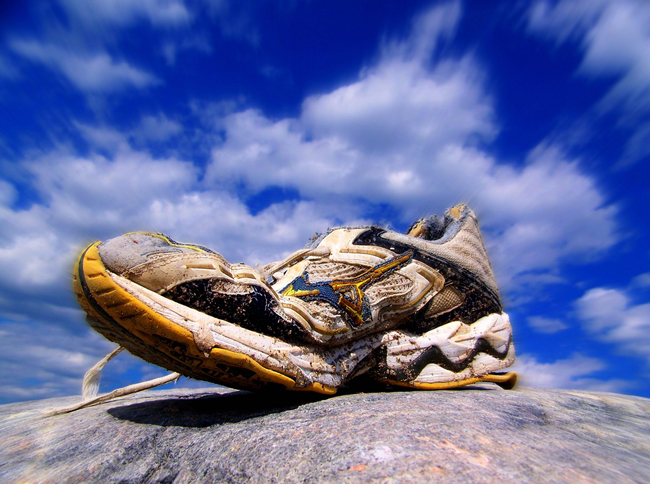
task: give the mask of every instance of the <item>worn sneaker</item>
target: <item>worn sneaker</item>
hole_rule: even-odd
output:
[[[246,265],[228,263],[221,255],[203,246],[179,243],[162,234],[134,232],[85,248],[74,270],[74,289],[91,327],[140,358],[192,378],[250,390],[274,386],[330,394],[360,375],[391,384],[423,389],[449,388],[488,380],[510,389],[517,378],[514,373],[494,373],[511,365],[515,359],[509,318],[502,310],[497,287],[474,213],[463,205],[450,209],[443,217],[433,216],[416,222],[405,235],[374,226],[332,229],[286,259],[256,270]]]

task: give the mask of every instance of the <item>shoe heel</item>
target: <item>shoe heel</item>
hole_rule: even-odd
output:
[[[428,390],[452,388],[480,382],[492,382],[507,389],[514,387],[516,380],[516,374],[511,372],[503,374],[495,373],[514,364],[515,355],[511,327],[507,313],[487,315],[470,325],[457,321],[451,322],[420,335],[398,330],[386,335],[386,364],[381,373],[376,373],[376,378],[384,382],[396,385]]]

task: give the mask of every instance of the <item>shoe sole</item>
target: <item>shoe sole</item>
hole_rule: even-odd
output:
[[[257,333],[174,302],[107,270],[98,253],[98,241],[82,252],[73,272],[73,286],[81,307],[87,312],[89,324],[108,339],[124,347],[133,354],[149,362],[192,378],[247,390],[279,387],[294,391],[307,391],[332,395],[348,379],[370,369],[362,367],[364,359],[387,350],[387,371],[374,377],[387,383],[419,389],[446,389],[484,381],[496,383],[510,389],[517,379],[515,373],[497,374],[492,373],[508,366],[514,361],[509,322],[501,325],[500,333],[475,335],[474,340],[464,343],[460,339],[468,333],[467,326],[457,321],[422,335],[413,335],[397,330],[371,335],[356,341],[330,348],[310,345],[294,345],[273,337]],[[491,356],[479,352],[478,342],[503,340],[506,336],[506,350]],[[390,369],[391,354],[400,370],[399,360],[405,358],[410,361],[408,369],[418,368],[417,374],[403,376]],[[423,348],[406,348],[398,343],[402,338],[427,342]],[[431,348],[438,348],[436,354],[445,353],[444,363],[430,357]],[[453,365],[459,365],[463,368],[455,373]],[[446,333],[455,328],[454,337]]]

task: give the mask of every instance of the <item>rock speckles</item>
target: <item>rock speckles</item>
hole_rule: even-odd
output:
[[[332,398],[292,393],[263,395],[219,389],[151,391],[57,417],[41,417],[45,410],[75,403],[75,397],[29,402],[0,406],[0,482],[103,482],[128,483],[151,482],[177,483],[204,482],[431,482],[460,483],[650,483],[650,399],[612,394],[528,389],[505,391],[492,386],[451,391],[343,394]]]

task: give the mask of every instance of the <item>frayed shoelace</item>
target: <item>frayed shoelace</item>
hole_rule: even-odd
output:
[[[157,387],[168,383],[177,381],[182,375],[179,373],[171,373],[165,376],[139,383],[120,388],[101,396],[97,396],[102,370],[107,363],[125,349],[119,346],[87,371],[83,378],[82,391],[83,401],[74,405],[53,410],[45,415],[48,416],[53,416],[73,412],[80,409],[112,400],[124,396]]]

